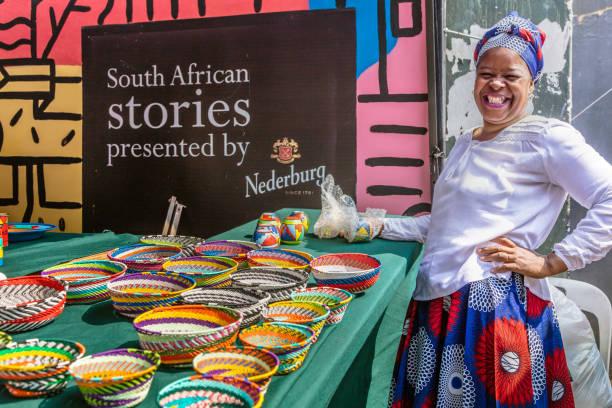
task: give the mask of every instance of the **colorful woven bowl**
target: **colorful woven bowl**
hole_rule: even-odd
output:
[[[140,238],[140,242],[144,244],[154,245],[175,246],[180,248],[182,250],[177,257],[189,257],[195,255],[195,248],[197,245],[205,242],[204,238],[189,236],[183,236],[177,235],[173,236],[155,235],[148,235]]]
[[[237,270],[238,264],[235,260],[229,258],[204,256],[177,259],[168,261],[163,264],[163,269],[169,272],[179,273],[192,278],[196,281],[196,286],[201,287],[222,288],[231,286],[231,274]]]
[[[191,278],[177,274],[162,272],[144,272],[124,275],[111,280],[108,284],[108,288],[115,310],[120,314],[127,317],[135,317],[142,313],[157,307],[170,305],[180,302],[180,294],[195,287],[195,281]]]
[[[193,376],[178,380],[166,386],[159,392],[157,400],[158,405],[163,408],[193,408],[197,407],[206,408],[261,408],[263,401],[263,394],[257,385],[245,379],[221,377],[210,378],[199,376]]]
[[[325,255],[315,258],[310,264],[314,278],[318,285],[339,288],[354,294],[364,292],[376,283],[379,277],[381,264],[376,258],[365,254],[353,253],[338,253]]]
[[[354,295],[344,290],[331,287],[322,287],[310,287],[294,291],[291,295],[291,299],[295,301],[312,302],[322,304],[328,307],[330,311],[326,324],[329,325],[333,325],[338,323],[342,320],[350,302],[354,297]]]
[[[269,304],[267,309],[262,313],[266,321],[272,321],[298,324],[310,327],[315,332],[313,343],[317,341],[318,337],[325,325],[326,321],[330,314],[328,307],[319,303],[290,301],[284,301]]]
[[[264,349],[274,353],[279,358],[280,364],[277,374],[287,374],[300,368],[304,361],[312,344],[315,335],[312,329],[305,326],[287,323],[270,322],[258,324],[244,329],[239,333],[240,342],[244,345]]]
[[[47,324],[54,320],[63,310],[66,300],[66,284],[52,278],[36,276],[25,276],[27,277],[11,278],[0,281],[0,330],[13,333],[32,330]]]
[[[248,262],[251,267],[273,267],[290,269],[307,270],[309,267],[309,262],[313,259],[310,254],[300,251],[280,249],[260,249],[247,253],[247,258]]]
[[[231,308],[242,313],[243,317],[241,327],[246,327],[259,322],[261,320],[263,311],[266,307],[271,297],[269,293],[262,291],[249,289],[233,288],[220,289],[218,288],[198,288],[185,292],[181,295],[183,303],[190,304],[199,304],[211,306],[222,306]]]
[[[70,377],[67,371],[70,364],[84,355],[85,349],[81,343],[63,340],[43,340],[33,339],[20,343],[11,343],[4,349],[0,351],[0,380],[6,381],[5,386],[14,397],[37,397],[55,394],[64,390]]]
[[[238,262],[239,264],[246,263],[246,254],[253,250],[259,249],[258,245],[252,242],[235,240],[218,240],[216,241],[211,241],[197,245],[195,248],[195,254],[202,256],[217,256],[231,258]]]
[[[241,313],[228,308],[197,305],[182,305],[156,308],[137,317],[133,323],[138,335],[141,348],[159,353],[162,364],[176,366],[190,366],[195,356],[204,351],[234,345],[242,319]]]
[[[137,405],[145,399],[149,391],[155,372],[160,364],[160,358],[157,353],[145,350],[127,348],[111,350],[91,355],[77,361],[70,366],[69,371],[75,381],[88,405],[94,407],[132,407]]]
[[[0,332],[0,350],[4,349],[12,340],[12,338],[9,334],[2,332]]]
[[[59,265],[46,269],[41,272],[41,276],[50,277],[60,280],[66,283],[68,287],[67,292],[67,304],[80,304],[93,303],[110,298],[107,287],[108,281],[124,274],[127,269],[126,265],[118,262],[108,261],[77,261]]]
[[[265,392],[271,378],[278,370],[280,363],[278,357],[270,351],[251,347],[228,347],[217,351],[199,354],[193,361],[193,367],[196,372],[206,377],[212,377],[216,376],[225,377],[239,377],[246,378],[260,386],[263,392]]]
[[[181,249],[176,246],[162,245],[132,244],[134,245],[125,246],[109,251],[107,256],[110,260],[120,262],[126,264],[128,268],[127,273],[134,273],[144,271],[158,271],[162,269],[162,264],[167,261],[181,255]]]
[[[236,271],[232,277],[232,287],[239,288],[263,290],[271,295],[270,302],[285,300],[289,300],[292,292],[297,289],[306,287],[309,275],[309,273],[303,270],[299,270],[276,268],[249,268]]]

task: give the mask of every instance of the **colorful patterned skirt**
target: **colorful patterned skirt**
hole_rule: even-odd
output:
[[[524,285],[523,276],[513,273],[509,280],[493,277],[471,283],[450,295],[429,301],[412,301],[408,309],[395,367],[390,396],[389,406],[394,408],[421,407],[465,408],[470,407],[574,407],[572,390],[558,323],[552,303],[535,296]]]

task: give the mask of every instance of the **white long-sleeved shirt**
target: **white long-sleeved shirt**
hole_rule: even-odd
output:
[[[568,194],[589,210],[574,230],[552,248],[570,270],[580,269],[589,263],[604,257],[612,247],[612,166],[591,147],[585,141],[581,134],[569,124],[553,119],[530,116],[503,130],[491,141],[472,140],[473,129],[459,137],[435,186],[431,216],[413,218],[385,219],[382,237],[388,239],[426,241],[425,252],[418,276],[414,299],[428,300],[448,295],[469,283],[493,276],[509,278],[511,273],[491,274],[494,263],[480,261],[475,251],[497,237],[506,236],[522,247],[534,250],[542,244],[552,229]],[[526,277],[525,284],[534,293],[544,299],[551,299],[546,280]]]

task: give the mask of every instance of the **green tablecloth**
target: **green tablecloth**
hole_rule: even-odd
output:
[[[381,275],[375,286],[352,302],[341,324],[325,329],[318,342],[311,350],[302,368],[291,374],[274,378],[266,395],[264,407],[386,407],[386,399],[405,310],[413,291],[421,248],[420,244],[379,240],[361,244],[349,244],[342,240],[320,240],[309,234],[305,242],[291,247],[309,252],[315,256],[331,252],[362,252],[377,256],[382,263]],[[79,341],[85,345],[88,354],[114,348],[131,346],[138,347],[137,335],[130,321],[115,314],[109,300],[94,305],[70,306],[51,324],[35,331],[13,335],[15,340],[24,340],[30,338],[61,338]],[[9,246],[5,253],[5,265],[0,270],[9,277],[25,275],[64,261],[137,241],[137,237],[129,234],[49,234],[44,239],[27,243],[16,243]],[[81,407],[85,405],[75,385],[71,384],[67,390],[57,396],[46,399],[19,400],[11,397],[5,389],[0,394],[0,403],[7,407]],[[157,373],[147,400],[140,406],[154,407],[156,394],[165,384],[194,373],[189,369],[180,370],[161,367]],[[255,225],[253,221],[209,239],[249,239]],[[308,211],[313,224],[318,211]],[[278,215],[283,216],[290,210],[280,210]]]

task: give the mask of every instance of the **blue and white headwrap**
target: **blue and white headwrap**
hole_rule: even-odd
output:
[[[525,62],[535,83],[541,77],[544,62],[542,48],[546,38],[546,34],[542,30],[529,20],[519,16],[517,12],[513,11],[487,31],[477,45],[474,54],[474,59],[477,65],[479,60],[485,52],[493,48],[502,47],[510,49],[518,53]]]

